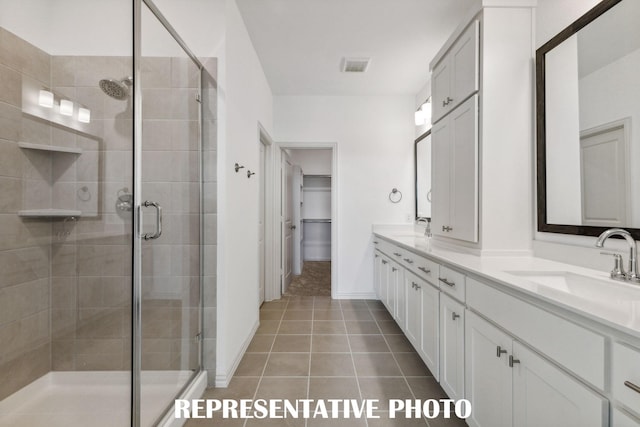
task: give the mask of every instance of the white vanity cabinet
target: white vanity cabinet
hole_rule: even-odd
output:
[[[640,349],[635,348],[624,343],[616,342],[612,344],[612,391],[614,399],[638,416],[640,416]]]
[[[435,377],[438,378],[439,366],[439,290],[410,271],[405,271],[405,287],[407,299],[407,316],[406,333],[407,337],[421,356],[426,365]]]
[[[466,421],[471,427],[507,427],[512,425],[512,409],[513,405],[512,384],[513,373],[508,364],[508,357],[512,352],[512,340],[510,336],[469,310],[465,320],[465,349],[466,353],[465,370],[465,398],[472,403],[472,414]]]
[[[593,427],[602,427],[608,425],[608,400],[585,386],[576,379],[570,376],[520,343],[515,341],[513,345],[512,365],[513,373],[513,426],[538,426],[559,427],[570,426]]]
[[[443,389],[451,399],[460,399],[464,398],[464,351],[465,347],[464,336],[465,306],[448,296],[444,292],[440,292],[440,299],[439,342],[440,384]]]
[[[569,426],[602,427],[608,425],[608,400],[593,391],[501,330],[474,313],[469,311],[466,324],[466,346],[467,352],[465,393],[473,408],[472,415],[467,421],[470,426],[502,427],[519,426]]]
[[[478,95],[474,95],[432,127],[432,231],[436,235],[472,242],[478,242]]]
[[[475,19],[457,40],[446,55],[438,63],[434,68],[432,74],[432,115],[434,124],[446,114],[479,89],[479,22]]]

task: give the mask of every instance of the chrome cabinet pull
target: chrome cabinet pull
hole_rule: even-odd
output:
[[[459,319],[460,315],[454,312],[452,312],[452,320],[455,321],[458,317]]]
[[[414,282],[412,282],[412,287],[417,290],[421,289],[421,286],[418,284]]]
[[[405,261],[410,264],[413,264],[414,261],[408,258],[404,258],[404,262]]]
[[[427,274],[430,274],[431,270],[429,269],[424,268],[426,267],[419,267],[417,268]]]
[[[378,258],[380,256],[376,254],[375,257],[376,258]]]
[[[640,386],[637,385],[629,381],[625,381],[624,384],[627,387],[638,393],[640,393]]]
[[[496,355],[499,359],[501,356],[501,354],[506,353],[507,353],[507,350],[501,348],[501,346],[497,346]]]
[[[397,271],[397,268],[396,267],[392,267],[392,271],[395,272]]]
[[[388,262],[386,260],[382,260],[382,263],[386,265]]]
[[[445,278],[439,278],[439,282],[440,281],[445,284],[451,287],[455,287],[455,283],[454,282],[450,282]]]
[[[403,255],[400,253],[394,252],[393,254],[396,256],[400,257],[401,256]]]
[[[509,367],[513,368],[514,364],[519,364],[520,362],[520,360],[514,358],[513,355],[510,355],[509,358]]]
[[[380,243],[377,241],[372,242],[377,245],[378,244]]]
[[[154,207],[156,210],[156,232],[152,234],[146,233],[141,236],[144,240],[149,240],[156,239],[160,237],[162,233],[162,209],[159,203],[150,201],[146,201],[142,203],[142,207]]]

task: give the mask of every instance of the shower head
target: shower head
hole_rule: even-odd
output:
[[[102,91],[109,96],[113,98],[118,100],[122,100],[126,99],[129,95],[129,89],[133,82],[132,77],[128,77],[122,80],[110,79],[103,79],[99,81],[99,85]]]

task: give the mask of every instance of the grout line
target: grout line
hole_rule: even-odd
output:
[[[270,360],[271,354],[280,329],[286,308],[289,304],[289,300],[287,298],[287,302],[281,316],[278,326],[274,335],[274,339],[269,350],[267,358],[261,374],[260,376],[253,395],[252,400],[255,401],[257,396],[257,392],[262,382],[266,368]],[[246,427],[249,419],[248,418],[244,420],[243,427]]]
[[[351,359],[357,386],[360,400],[362,403],[363,397],[359,377],[357,373],[355,362],[349,336],[350,335],[346,334],[347,341],[349,348],[349,352],[351,356]],[[345,329],[346,331],[346,324],[344,318],[344,314],[342,310],[342,305],[340,302],[341,312]],[[365,416],[365,426],[369,426],[368,420]]]

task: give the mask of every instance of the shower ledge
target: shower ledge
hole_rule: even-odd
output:
[[[67,147],[52,145],[38,144],[23,142],[19,142],[18,145],[21,148],[38,150],[54,152],[70,153],[75,154],[80,154],[84,151],[80,148],[72,147]]]
[[[82,215],[82,212],[78,210],[52,209],[31,209],[29,210],[22,210],[18,211],[18,216],[23,217],[36,217],[41,218],[64,217],[78,217]]]

